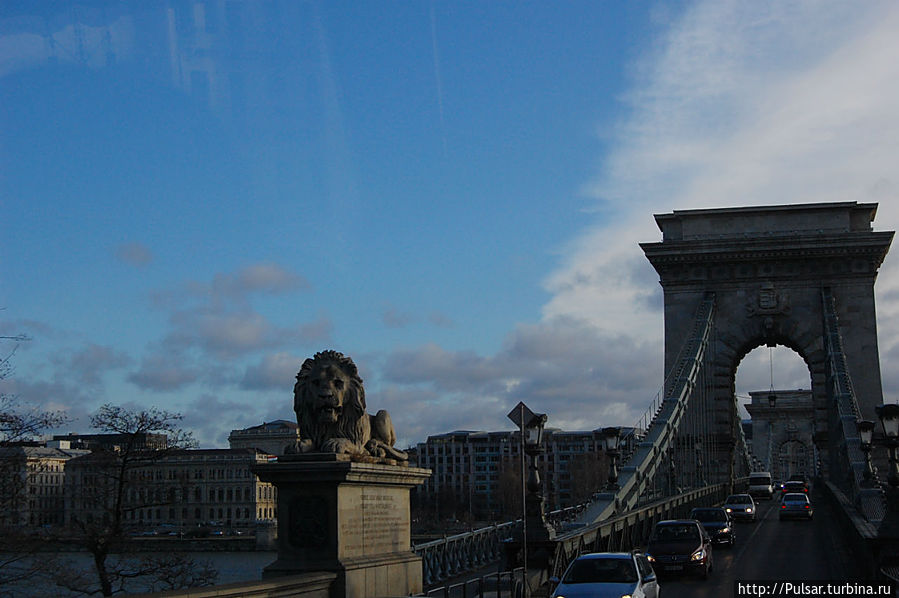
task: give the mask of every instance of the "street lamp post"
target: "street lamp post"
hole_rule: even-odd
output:
[[[872,464],[871,455],[873,437],[873,433],[875,426],[874,422],[867,420],[862,420],[857,423],[860,439],[860,447],[864,454],[866,461],[865,468],[863,475],[866,485],[872,485],[875,472]]]
[[[529,459],[528,469],[526,505],[525,513],[528,527],[527,540],[543,540],[554,537],[554,530],[546,522],[544,511],[543,485],[539,473],[537,462],[537,457],[543,450],[543,438],[544,426],[548,416],[544,414],[535,414],[524,426],[524,450]]]
[[[899,404],[883,404],[875,408],[876,413],[881,422],[884,433],[884,437],[889,456],[889,469],[888,482],[892,488],[899,486],[899,462],[897,462],[897,448],[899,448]]]
[[[675,454],[674,449],[670,447],[669,450],[668,469],[668,473],[669,489],[668,487],[669,496],[679,493],[676,481],[676,472]]]
[[[899,560],[899,460],[896,453],[899,448],[899,404],[883,404],[875,407],[875,412],[881,423],[883,434],[882,445],[887,448],[889,460],[888,483],[886,490],[886,512],[877,530],[879,549],[877,560],[879,566],[894,566]],[[863,474],[865,485],[873,485],[875,470],[872,465],[870,453],[875,443],[873,435],[875,423],[863,420],[857,423],[860,439],[860,448],[865,453],[866,462]]]
[[[694,442],[694,447],[696,455],[697,483],[698,487],[702,487],[705,485],[703,471],[704,465],[702,457],[703,442],[701,438],[697,438]]]
[[[620,427],[606,427],[601,430],[605,451],[610,460],[609,467],[607,489],[612,492],[618,488],[618,476],[617,463],[619,455]]]
[[[519,552],[521,561],[525,571],[525,592],[529,595],[531,587],[535,587],[542,583],[548,570],[552,552],[549,546],[555,539],[555,530],[547,523],[544,512],[543,488],[537,465],[537,456],[543,451],[543,439],[544,427],[548,417],[544,414],[536,414],[521,402],[507,415],[519,427],[522,467],[522,477],[523,513],[519,546],[511,545],[512,553]],[[527,476],[525,480],[525,457],[528,457]],[[512,561],[518,560],[513,557]]]

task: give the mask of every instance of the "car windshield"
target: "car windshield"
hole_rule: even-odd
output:
[[[699,534],[695,525],[665,525],[657,527],[651,539],[660,542],[691,541],[699,541]]]
[[[570,584],[597,583],[632,583],[637,581],[637,575],[633,561],[629,558],[581,558],[574,562],[563,579],[563,583]]]
[[[727,504],[750,504],[752,501],[749,495],[732,495],[726,500]]]
[[[712,510],[697,510],[692,512],[692,518],[702,522],[722,522],[727,520],[727,517],[724,511],[716,509]]]

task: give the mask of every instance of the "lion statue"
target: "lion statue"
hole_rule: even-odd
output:
[[[317,452],[347,454],[356,457],[370,457],[392,459],[402,461],[408,460],[407,454],[394,448],[396,436],[389,414],[383,409],[373,416],[366,413],[365,395],[362,380],[352,359],[337,351],[327,350],[315,354],[312,358],[306,359],[296,377],[297,381],[294,388],[294,405],[299,431],[299,442],[290,452]]]

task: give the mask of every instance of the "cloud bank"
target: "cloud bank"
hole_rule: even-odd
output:
[[[895,108],[899,103],[899,5],[889,2],[854,3],[822,2],[751,3],[710,1],[693,3],[675,22],[665,23],[656,44],[634,65],[632,90],[622,99],[630,115],[620,123],[600,172],[584,187],[604,216],[569,243],[559,267],[543,283],[552,296],[543,309],[543,321],[510,333],[502,352],[490,357],[447,352],[431,344],[394,354],[384,367],[387,379],[406,391],[417,384],[437,396],[457,395],[457,405],[473,402],[490,415],[465,416],[433,398],[445,427],[503,428],[504,412],[521,398],[536,410],[551,412],[550,424],[571,429],[631,423],[649,403],[663,378],[661,293],[656,274],[637,245],[661,239],[651,215],[681,209],[838,201],[880,202],[875,230],[894,230],[899,224],[899,115]],[[899,352],[899,259],[887,258],[877,285],[882,361]],[[738,382],[749,390],[769,388],[768,355],[752,353]],[[789,387],[809,387],[807,372],[799,359],[775,380]],[[885,399],[899,398],[899,378],[885,369]]]

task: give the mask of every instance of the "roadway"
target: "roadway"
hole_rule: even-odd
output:
[[[758,511],[758,520],[754,523],[736,523],[737,540],[733,548],[717,547],[713,549],[714,569],[709,580],[690,578],[661,579],[661,596],[667,598],[692,597],[724,598],[734,596],[734,581],[777,581],[857,580],[848,552],[840,543],[832,509],[813,491],[812,499],[815,510],[813,521],[778,520],[778,500],[761,501]]]

